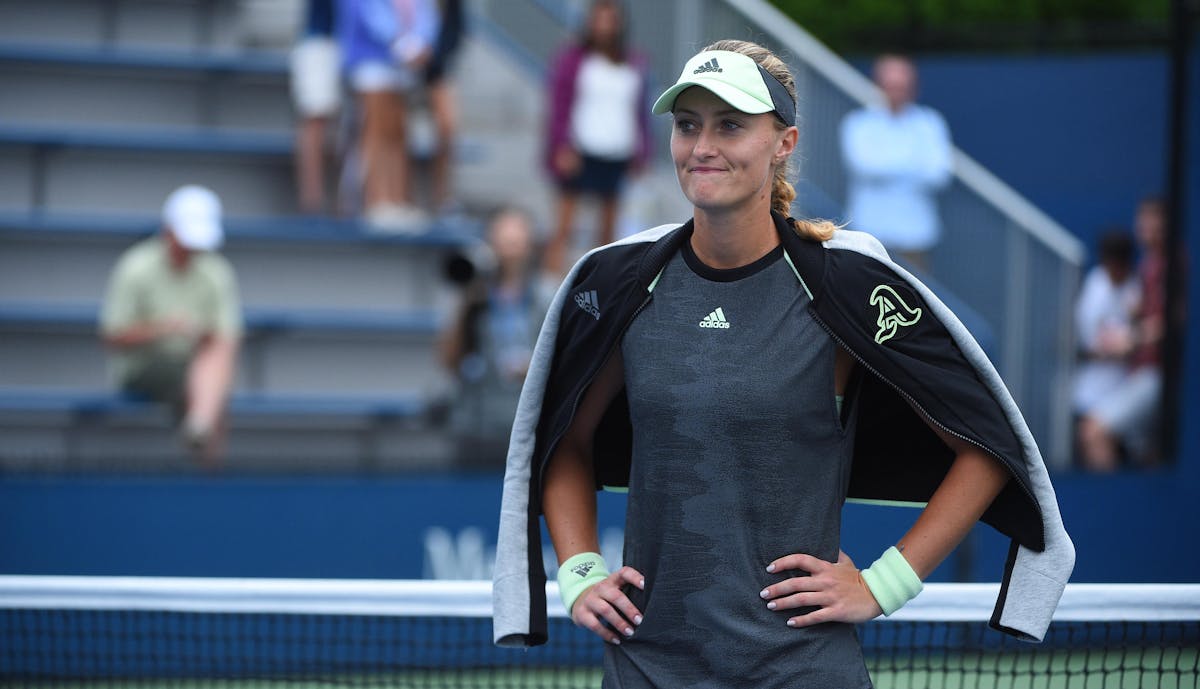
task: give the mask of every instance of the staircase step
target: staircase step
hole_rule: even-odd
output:
[[[433,218],[428,228],[414,233],[381,233],[361,219],[319,216],[282,215],[276,216],[242,217],[226,216],[223,222],[227,241],[249,240],[288,243],[312,243],[363,244],[388,247],[456,247],[475,242],[483,230],[481,221],[473,217]],[[157,230],[159,221],[156,214],[93,214],[34,212],[0,212],[0,235],[28,240],[43,238],[48,241],[61,242],[65,238],[113,238],[123,242],[143,237]]]
[[[455,288],[444,276],[444,263],[454,249],[379,243],[289,242],[232,238],[222,250],[236,271],[243,304],[248,308],[288,310],[343,310],[391,314],[420,310],[435,311],[453,307]],[[132,240],[121,241],[111,236],[54,245],[53,238],[9,237],[0,256],[0,294],[6,300],[61,304],[94,302],[106,287],[113,265]]]
[[[412,331],[365,332],[328,329],[311,329],[288,331],[250,330],[243,341],[235,389],[239,391],[276,394],[384,395],[403,389],[445,390],[450,378],[437,360],[432,333]],[[0,385],[51,390],[71,389],[84,385],[102,389],[112,387],[108,366],[108,354],[94,328],[68,327],[61,324],[19,328],[0,324]]]
[[[399,390],[387,395],[274,394],[236,394],[231,398],[228,454],[222,468],[234,471],[420,470],[446,468],[453,459],[454,443],[445,432],[429,427],[430,401],[417,391]],[[0,386],[0,432],[6,440],[0,447],[0,469],[32,471],[90,470],[177,471],[198,470],[182,447],[167,408],[100,389],[33,390]]]
[[[243,317],[248,334],[254,336],[312,331],[328,333],[380,335],[431,336],[439,331],[441,324],[440,314],[430,311],[417,311],[396,313],[359,311],[345,309],[307,310],[289,310],[262,308],[244,309]],[[0,301],[0,328],[45,330],[74,329],[84,328],[93,333],[97,327],[101,303],[39,303]]]
[[[168,2],[71,0],[40,0],[36,2],[15,2],[10,0],[0,3],[0,39],[7,42],[26,41],[34,35],[39,42],[73,46],[212,49],[262,45],[278,48],[285,47],[297,33],[302,6],[300,0],[172,0]]]
[[[177,47],[162,48],[131,46],[58,45],[40,42],[0,41],[0,63],[17,63],[27,65],[53,65],[91,69],[104,68],[119,68],[149,72],[192,72],[210,75],[243,74],[257,74],[286,78],[288,74],[288,54],[276,51],[246,50],[181,49]]]
[[[242,131],[203,127],[121,127],[93,128],[37,126],[6,124],[0,127],[0,145],[51,148],[107,149],[145,153],[197,153],[269,158],[290,156],[292,152],[292,137],[289,133],[276,132]]]

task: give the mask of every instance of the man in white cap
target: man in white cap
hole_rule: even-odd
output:
[[[183,440],[205,463],[217,462],[223,450],[225,408],[233,378],[242,322],[236,279],[230,263],[217,252],[223,240],[220,199],[210,189],[189,184],[173,191],[163,205],[162,232],[131,247],[120,257],[111,275],[101,318],[101,337],[115,352],[112,363],[116,381],[123,391],[171,405],[180,421]]]

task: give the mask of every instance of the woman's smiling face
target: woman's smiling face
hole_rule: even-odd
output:
[[[705,88],[692,86],[678,96],[673,107],[674,120],[671,141],[671,152],[682,192],[696,208],[710,212],[723,212],[762,203],[770,205],[774,167],[783,162],[795,147],[795,136],[789,134],[794,128],[780,129],[773,113],[749,114],[735,109]]]

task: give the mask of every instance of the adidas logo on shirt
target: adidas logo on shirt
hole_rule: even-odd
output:
[[[721,307],[720,306],[699,322],[700,328],[730,329],[730,325],[725,316]]]
[[[717,60],[715,57],[710,60],[693,71],[693,75],[697,74],[715,72],[719,73],[724,71],[719,65]]]
[[[597,293],[594,289],[576,294],[574,298],[577,305],[583,310],[598,320],[600,316]]]

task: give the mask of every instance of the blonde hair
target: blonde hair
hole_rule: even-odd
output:
[[[729,39],[715,41],[700,52],[711,51],[726,51],[738,53],[749,57],[783,85],[790,97],[795,101],[796,97],[796,84],[793,76],[785,63],[767,48],[749,41]],[[789,218],[791,205],[796,197],[794,186],[787,180],[791,173],[790,158],[774,168],[771,198],[771,210]],[[792,222],[793,227],[801,237],[820,242],[830,239],[839,226],[831,221],[822,219],[798,220]],[[775,117],[775,124],[780,130],[787,127]]]

